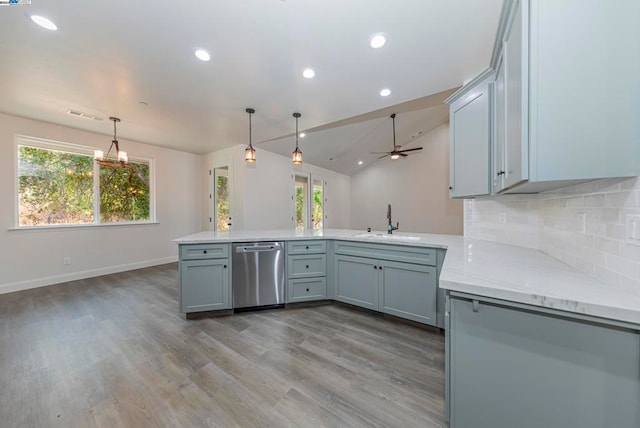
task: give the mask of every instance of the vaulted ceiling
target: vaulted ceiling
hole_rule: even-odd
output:
[[[254,107],[253,140],[263,149],[289,154],[293,146],[294,111],[301,111],[300,130],[311,130],[304,143],[305,161],[350,174],[353,160],[360,151],[378,151],[383,143],[381,135],[391,136],[388,114],[397,108],[399,144],[407,143],[418,130],[425,131],[446,120],[446,108],[441,105],[442,92],[459,86],[487,66],[503,0],[217,0],[180,2],[149,0],[33,0],[29,6],[0,6],[0,55],[1,61],[0,111],[110,135],[113,127],[107,116],[121,117],[118,133],[121,137],[200,154],[248,142],[248,121],[245,107]],[[30,21],[33,14],[45,16],[57,24],[57,31],[45,30]],[[369,47],[371,35],[384,32],[388,41],[380,50]],[[198,47],[210,52],[211,60],[203,63],[193,55]],[[68,109],[106,120],[88,119],[70,115]],[[301,72],[308,67],[315,69],[315,78],[305,79]],[[389,88],[392,94],[384,98],[379,94],[382,88]]]

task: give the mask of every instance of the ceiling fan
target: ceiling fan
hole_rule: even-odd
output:
[[[390,158],[394,160],[399,158],[408,156],[407,152],[411,152],[419,150],[422,150],[422,147],[413,148],[409,149],[401,150],[401,146],[396,144],[395,127],[395,120],[396,114],[394,113],[390,115],[393,125],[393,147],[392,151],[386,152],[371,152],[371,154],[384,154],[377,159],[381,159],[390,156]]]

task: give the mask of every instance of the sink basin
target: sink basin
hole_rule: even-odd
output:
[[[420,237],[407,235],[399,235],[376,233],[360,233],[353,235],[353,237],[362,238],[373,238],[385,240],[396,241],[415,241],[420,240]]]

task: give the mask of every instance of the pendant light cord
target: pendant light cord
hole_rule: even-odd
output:
[[[393,132],[393,150],[395,150],[396,146],[396,139],[395,122],[395,113],[391,115],[392,120]]]
[[[250,142],[249,146],[252,150],[253,149],[252,144],[252,114],[250,111],[249,116],[249,132],[250,130],[249,138]]]
[[[296,146],[296,150],[298,150],[298,117],[296,116]]]

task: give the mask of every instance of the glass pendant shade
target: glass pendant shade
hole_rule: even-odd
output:
[[[303,163],[303,157],[302,153],[297,146],[296,148],[292,153],[292,160],[293,164],[299,165]]]
[[[245,149],[245,153],[244,160],[247,162],[251,163],[256,162],[256,153],[255,149],[251,146],[249,146]]]
[[[103,160],[104,158],[104,152],[101,150],[95,150],[94,153],[94,159],[97,160]]]
[[[400,157],[400,155],[398,154],[393,154],[389,157],[393,160],[399,159]]]

